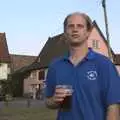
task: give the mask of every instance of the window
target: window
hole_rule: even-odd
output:
[[[38,62],[40,62],[40,57],[38,57]]]
[[[100,48],[99,44],[99,40],[93,40],[92,43],[92,47],[96,49],[99,49]]]
[[[30,75],[31,80],[32,79],[35,79],[36,77],[36,71],[32,71]]]
[[[38,75],[39,80],[44,80],[45,73],[42,69],[42,71],[39,71],[39,77]]]

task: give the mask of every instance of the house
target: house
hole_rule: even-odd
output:
[[[23,75],[22,72],[26,67],[34,62],[37,57],[35,56],[26,55],[10,54],[11,62],[11,74],[12,82],[13,86],[12,87],[13,91],[12,92],[14,96],[21,96],[23,95],[23,91],[25,91],[26,87],[23,87],[23,85],[25,85],[24,80],[26,77],[24,77],[28,74],[29,76],[29,73],[27,73]],[[37,74],[36,76],[36,70],[35,72],[33,71],[32,71],[30,76],[32,76],[34,77],[30,78],[32,77],[30,77],[28,81],[25,81],[26,82],[28,82],[30,79],[33,79],[34,82],[35,80],[33,78],[36,78]]]
[[[3,89],[5,85],[7,85],[6,83],[10,82],[10,79],[13,78],[13,82],[14,81],[18,84],[13,85],[12,88],[16,88],[19,90],[16,92],[16,89],[13,89],[13,94],[15,91],[17,95],[18,91],[20,95],[21,94],[23,93],[19,92],[21,91],[22,88],[23,90],[23,75],[21,78],[21,74],[18,75],[17,73],[22,70],[27,66],[31,64],[35,61],[36,57],[36,56],[21,55],[11,54],[9,52],[6,38],[6,34],[4,33],[0,33],[0,94],[2,93],[3,95]],[[33,74],[34,77],[37,74]],[[9,91],[8,89],[7,91]]]
[[[53,37],[49,37],[46,43],[38,56],[34,62],[23,70],[22,72],[24,73],[28,72],[33,71],[36,73],[37,73],[37,77],[34,79],[32,79],[31,78],[32,76],[33,75],[26,76],[28,77],[24,79],[24,89],[23,93],[28,92],[32,92],[32,89],[35,88],[36,88],[37,91],[37,87],[38,88],[42,85],[44,85],[44,81],[45,81],[48,68],[49,65],[53,58],[61,56],[68,52],[68,48],[65,42],[65,38],[63,33],[58,35],[57,35]],[[100,53],[108,57],[109,57],[108,50],[108,45],[107,41],[104,36],[100,29],[95,21],[93,21],[93,28],[90,35],[88,39],[88,46],[93,48],[95,51]],[[111,51],[111,53],[113,57],[113,61],[117,68],[120,74],[120,55],[116,55],[110,47]],[[30,78],[31,80],[31,82],[29,82]]]
[[[1,93],[2,87],[2,83],[6,82],[8,80],[11,69],[9,68],[11,68],[10,65],[11,62],[8,48],[7,44],[6,35],[5,33],[0,33],[0,95]]]
[[[0,80],[7,80],[8,76],[8,75],[10,72],[10,58],[7,44],[6,37],[5,33],[0,33]]]

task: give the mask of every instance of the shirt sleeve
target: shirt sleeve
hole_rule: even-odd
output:
[[[107,85],[106,89],[107,87],[106,92],[106,105],[108,106],[112,104],[115,104],[120,103],[120,77],[116,68],[115,69],[115,65],[111,63],[109,63],[109,67],[108,72],[109,70],[108,77],[109,79],[107,81]]]
[[[51,65],[48,70],[48,71],[46,79],[46,86],[45,93],[46,97],[50,97],[53,96],[55,88],[56,80],[56,74],[55,70]]]

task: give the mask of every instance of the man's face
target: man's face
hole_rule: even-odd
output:
[[[67,38],[67,42],[72,46],[78,46],[85,42],[87,39],[90,32],[87,30],[86,20],[82,17],[84,16],[78,15],[73,15],[69,17],[67,21],[67,24],[65,30],[65,34]]]

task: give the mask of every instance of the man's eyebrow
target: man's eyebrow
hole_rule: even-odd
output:
[[[79,24],[81,23],[75,24],[71,23],[69,24],[68,22],[68,26],[75,26],[73,25],[82,26],[86,26],[83,24]]]

